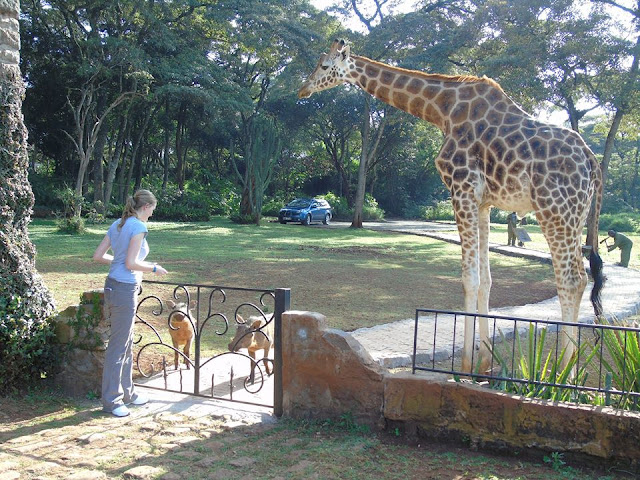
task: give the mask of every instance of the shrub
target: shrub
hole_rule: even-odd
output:
[[[596,352],[592,351],[587,355],[587,345],[583,344],[578,346],[574,355],[567,361],[567,365],[562,365],[566,349],[558,351],[559,345],[552,346],[545,356],[545,349],[546,327],[537,332],[535,326],[532,322],[529,326],[526,348],[523,348],[520,336],[516,331],[517,353],[510,350],[504,335],[500,331],[501,341],[497,344],[505,346],[502,355],[497,347],[491,352],[500,369],[500,377],[522,379],[518,382],[506,380],[498,382],[494,388],[526,397],[548,399],[555,401],[570,401],[584,403],[590,403],[590,396],[573,389],[560,387],[553,384],[585,386],[588,376],[588,368]]]
[[[99,201],[94,201],[96,202],[86,204],[83,210],[83,214],[85,218],[87,223],[92,224],[100,224],[105,222],[105,207],[103,202]]]
[[[143,187],[152,191],[158,200],[158,204],[153,218],[157,220],[186,221],[208,221],[212,215],[229,215],[238,204],[239,198],[232,183],[225,180],[219,180],[204,186],[194,182],[187,182],[183,190],[179,190],[176,184],[168,184],[163,193],[161,180],[147,176],[143,180]],[[121,217],[123,206],[110,206],[108,216]]]
[[[66,187],[56,192],[58,199],[62,202],[63,206],[62,212],[57,212],[56,216],[58,219],[57,223],[58,231],[62,233],[73,234],[82,234],[85,230],[85,221],[80,215],[84,201],[82,196],[77,194],[71,187]]]
[[[29,181],[32,187],[35,199],[35,204],[37,208],[42,209],[53,210],[53,211],[62,209],[64,206],[60,198],[59,192],[65,188],[64,179],[46,174],[41,174],[31,171],[29,173]]]
[[[601,329],[601,336],[607,354],[603,354],[600,349],[596,349],[603,365],[607,371],[611,373],[614,387],[623,392],[640,393],[640,331],[633,329],[621,331],[610,329]],[[632,409],[639,410],[637,399],[627,393],[619,400],[618,408]]]
[[[56,372],[60,366],[61,352],[59,346],[55,341],[54,325],[49,319],[35,318],[21,297],[16,295],[11,295],[7,297],[0,297],[0,394],[18,390],[28,386],[43,377]]]
[[[347,200],[345,197],[341,197],[332,192],[328,192],[328,193],[324,195],[320,195],[319,198],[325,199],[331,206],[334,219],[346,220],[350,220],[353,215],[353,210],[349,208]]]
[[[439,201],[439,202],[432,206],[424,207],[423,216],[424,219],[433,221],[436,220],[441,220],[454,221],[455,219],[453,208],[451,201],[447,200]]]
[[[85,220],[81,217],[72,216],[68,218],[59,218],[57,222],[57,228],[60,233],[71,234],[81,234],[85,232]]]
[[[265,199],[262,209],[262,215],[265,216],[277,217],[280,210],[287,202],[280,197],[276,196],[271,198]]]
[[[407,219],[423,219],[426,207],[417,203],[409,201],[405,205],[401,212],[402,218]]]
[[[363,220],[368,221],[378,221],[384,219],[384,211],[378,205],[377,200],[370,194],[368,192],[365,196],[363,208]]]
[[[605,213],[600,216],[599,227],[602,230],[610,230],[612,229],[621,232],[640,232],[640,218],[638,215],[629,213],[620,213],[616,214],[610,213]]]
[[[348,221],[353,218],[354,209],[348,206],[347,198],[338,196],[331,192],[326,193],[328,194],[316,196],[326,200],[331,205],[334,219]],[[378,205],[377,201],[372,195],[367,193],[365,196],[363,207],[363,220],[370,221],[382,220],[384,217],[384,211]]]

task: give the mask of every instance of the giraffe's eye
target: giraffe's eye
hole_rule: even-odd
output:
[[[321,65],[322,70],[326,70],[330,67],[326,65]]]

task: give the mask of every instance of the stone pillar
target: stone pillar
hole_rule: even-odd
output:
[[[383,384],[384,368],[375,362],[361,344],[348,333],[339,330],[327,328],[326,318],[319,313],[292,311],[283,313],[283,409],[285,415],[295,418],[339,418],[345,414],[352,415],[355,421],[378,427],[383,427]]]
[[[109,335],[110,326],[104,318],[104,293],[102,288],[82,293],[80,305],[69,307],[60,313],[54,321],[57,338],[65,352],[61,370],[53,382],[62,389],[66,394],[76,396],[85,396],[90,393],[100,396],[101,390],[101,382],[105,353]]]

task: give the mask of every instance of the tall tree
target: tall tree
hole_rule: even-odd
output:
[[[27,135],[21,108],[25,89],[19,65],[19,51],[20,41],[18,21],[19,11],[19,0],[5,0],[0,3],[0,35],[3,39],[0,55],[0,143],[3,147],[0,151],[0,359],[2,363],[19,361],[13,357],[5,358],[7,333],[9,338],[15,338],[22,327],[26,328],[27,337],[54,312],[53,299],[35,268],[36,253],[27,231],[34,200],[32,190],[27,177],[28,160],[26,139]],[[0,391],[4,388],[9,379],[0,378]],[[37,352],[28,352],[29,355],[38,356]]]
[[[253,116],[246,128],[252,130],[241,135],[246,141],[243,146],[244,154],[244,173],[240,173],[236,162],[233,147],[231,153],[231,157],[234,169],[243,186],[243,192],[246,192],[245,206],[241,210],[241,214],[250,216],[255,224],[260,224],[264,194],[271,181],[275,164],[281,152],[281,141],[280,134],[274,120],[261,116]]]

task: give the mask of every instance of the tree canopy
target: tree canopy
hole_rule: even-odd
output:
[[[417,216],[420,209],[448,197],[432,164],[442,136],[438,131],[408,115],[394,111],[350,86],[298,101],[295,92],[333,38],[346,38],[358,54],[399,66],[428,72],[485,75],[496,79],[510,96],[530,112],[555,112],[572,128],[580,131],[600,158],[607,177],[608,202],[639,209],[638,148],[640,5],[627,0],[534,0],[526,2],[487,0],[421,0],[412,12],[401,11],[393,0],[336,0],[327,12],[317,10],[306,0],[225,1],[163,0],[23,0],[21,7],[21,69],[27,85],[24,111],[31,152],[30,171],[38,204],[56,205],[55,191],[67,186],[85,199],[85,209],[104,211],[122,201],[141,184],[173,199],[175,210],[192,195],[191,215],[234,211],[260,219],[250,210],[291,199],[292,195],[319,195],[331,192],[355,206],[367,191],[390,216]],[[259,127],[268,121],[280,141],[275,158],[260,164],[269,169],[255,178]],[[347,14],[362,28],[352,32],[341,23]],[[266,199],[256,204],[256,180]]]

